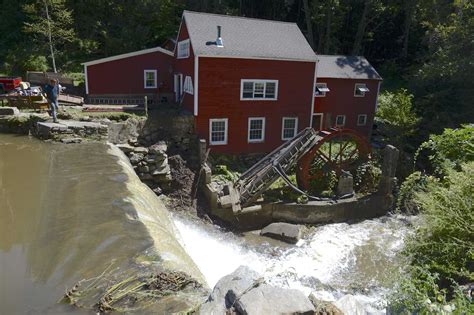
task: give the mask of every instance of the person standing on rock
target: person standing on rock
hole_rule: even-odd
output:
[[[46,96],[50,105],[51,114],[53,118],[53,120],[56,124],[58,122],[57,118],[58,106],[59,86],[57,80],[53,79],[51,79],[48,84],[47,83],[44,87],[44,91],[46,94]]]

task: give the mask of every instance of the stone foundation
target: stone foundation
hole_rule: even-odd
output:
[[[121,144],[117,145],[127,156],[139,178],[146,184],[158,195],[159,195],[165,190],[169,189],[172,178],[171,175],[171,170],[168,162],[167,145],[163,142],[159,142],[149,147],[133,146],[129,144]]]
[[[394,176],[399,152],[394,146],[387,146],[384,150],[384,161],[382,167],[382,175],[377,192],[362,198],[353,197],[344,199],[337,199],[325,201],[310,201],[305,204],[276,202],[257,204],[235,212],[230,208],[221,207],[220,192],[222,188],[219,184],[210,181],[211,176],[209,168],[204,167],[204,192],[209,202],[212,214],[231,225],[243,230],[249,230],[260,229],[273,222],[285,222],[299,224],[322,224],[363,220],[386,215],[393,207],[395,199],[393,195],[396,180]]]

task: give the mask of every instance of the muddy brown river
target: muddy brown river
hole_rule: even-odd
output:
[[[183,214],[174,213],[172,219],[163,204],[148,187],[141,183],[123,154],[117,149],[105,144],[91,143],[66,145],[42,142],[28,137],[0,135],[0,315],[29,314],[94,314],[93,307],[82,309],[58,303],[67,288],[71,288],[79,280],[92,278],[107,272],[104,281],[114,281],[137,274],[164,271],[183,271],[211,287],[222,277],[232,272],[240,265],[245,265],[261,273],[268,282],[276,286],[301,290],[306,294],[313,293],[317,298],[338,303],[350,294],[359,306],[347,305],[349,315],[359,311],[372,314],[385,314],[385,297],[393,286],[393,280],[404,263],[397,256],[407,235],[413,230],[411,217],[391,216],[349,224],[343,223],[314,227],[294,247],[259,236],[256,232],[235,234]],[[163,298],[137,314],[168,314],[188,310],[203,301],[203,292],[187,292]],[[94,301],[85,300],[85,305],[93,306]]]
[[[171,270],[184,271],[201,281],[201,274],[175,238],[175,228],[164,206],[149,189],[140,182],[121,154],[105,144],[96,143],[75,145],[63,145],[46,143],[26,137],[0,135],[0,314],[33,314],[92,313],[80,309],[57,303],[67,289],[80,280],[95,277],[108,269],[111,277],[115,274],[127,275],[146,270]],[[186,309],[185,302],[194,303],[193,297],[181,297],[177,300],[171,297],[152,310],[156,313],[165,313]]]

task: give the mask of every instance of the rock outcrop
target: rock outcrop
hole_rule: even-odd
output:
[[[241,266],[231,274],[224,277],[218,281],[208,299],[200,308],[200,314],[226,314],[226,312],[231,312],[244,315],[271,314],[314,314],[315,308],[309,299],[300,291],[274,287],[265,283],[263,279],[259,274],[245,266]]]
[[[139,146],[136,147],[129,144],[121,144],[117,145],[128,157],[135,171],[141,180],[147,184],[156,194],[161,194],[162,190],[168,188],[172,179],[170,167],[168,163],[167,146],[165,142],[159,142],[147,148]]]
[[[270,224],[261,230],[260,235],[269,237],[281,240],[289,243],[296,244],[300,240],[301,236],[301,226],[282,222],[277,222],[279,223],[274,223]]]

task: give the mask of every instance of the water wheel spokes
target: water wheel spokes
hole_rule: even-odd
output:
[[[343,170],[349,171],[353,170],[364,160],[368,157],[370,150],[369,145],[364,137],[352,130],[346,129],[337,129],[326,135],[307,153],[299,160],[297,168],[297,179],[300,189],[308,191],[310,194],[315,192],[309,191],[314,181],[320,180],[331,173],[339,176]]]

